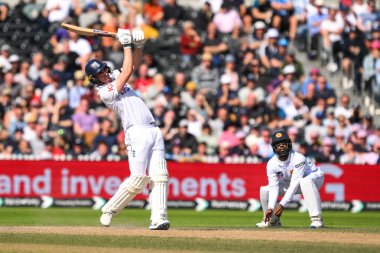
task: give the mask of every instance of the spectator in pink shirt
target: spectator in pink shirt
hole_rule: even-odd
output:
[[[234,27],[241,27],[242,25],[242,21],[238,13],[235,9],[230,9],[226,4],[222,4],[221,8],[218,13],[214,16],[213,21],[213,22],[216,26],[218,31],[224,34],[229,34],[233,31]]]
[[[228,146],[231,148],[236,146],[239,145],[239,138],[236,136],[237,128],[236,124],[232,123],[225,125],[225,130],[224,130],[219,138],[218,143],[220,145],[222,145],[222,143],[228,143]]]

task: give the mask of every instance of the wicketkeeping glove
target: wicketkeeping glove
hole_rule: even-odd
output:
[[[132,36],[133,44],[135,48],[142,48],[144,46],[145,42],[145,38],[144,33],[141,29],[137,28],[132,30]]]
[[[283,210],[283,206],[280,204],[279,204],[275,207],[274,211],[274,215],[278,217],[280,217],[282,214]]]
[[[132,37],[131,33],[129,29],[123,29],[119,28],[117,33],[117,37],[119,41],[125,49],[126,48],[131,48],[132,44]]]

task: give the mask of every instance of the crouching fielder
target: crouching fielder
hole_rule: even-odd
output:
[[[284,208],[290,201],[293,195],[302,193],[311,219],[311,228],[319,228],[323,227],[322,211],[319,190],[324,181],[324,176],[322,171],[312,163],[307,161],[305,157],[301,154],[292,150],[292,142],[285,131],[282,130],[274,132],[271,143],[273,150],[276,155],[271,158],[267,164],[267,173],[269,184],[260,188],[260,200],[264,213],[264,217],[262,222],[256,224],[257,227],[270,227],[281,226],[280,217]],[[277,196],[283,196],[280,202],[276,206]]]
[[[170,223],[167,218],[167,195],[168,173],[164,156],[164,144],[162,135],[159,128],[155,126],[153,117],[148,107],[136,93],[127,83],[132,73],[133,69],[137,67],[141,60],[142,54],[142,48],[144,44],[144,33],[140,30],[131,30],[119,29],[117,34],[117,38],[123,46],[124,57],[122,71],[116,76],[116,72],[112,72],[105,62],[95,59],[90,60],[86,65],[85,71],[89,79],[96,87],[98,94],[103,102],[116,113],[121,120],[125,134],[125,142],[128,150],[128,154],[130,173],[130,177],[123,182],[115,194],[105,205],[102,209],[103,214],[100,219],[101,224],[105,226],[110,226],[113,217],[132,201],[132,199],[144,189],[149,182],[150,186],[151,224],[148,228],[152,230],[165,230],[169,229]],[[132,54],[132,47],[134,47],[134,51]]]

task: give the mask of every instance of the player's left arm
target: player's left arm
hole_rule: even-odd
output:
[[[293,166],[293,170],[290,184],[288,189],[279,204],[283,207],[285,207],[290,201],[292,197],[295,193],[299,187],[300,179],[303,178],[305,170],[306,164],[306,159],[303,155],[302,157],[297,157],[292,165]]]
[[[136,28],[132,30],[132,42],[135,49],[133,55],[133,64],[134,70],[137,70],[140,65],[142,61],[143,48],[145,43],[145,39],[144,32],[140,29],[138,28]]]

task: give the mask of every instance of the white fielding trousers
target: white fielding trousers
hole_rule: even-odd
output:
[[[302,194],[306,204],[310,217],[317,216],[321,216],[322,212],[320,195],[319,190],[323,184],[324,180],[324,176],[317,173],[312,173],[305,177],[300,180],[300,184],[296,190],[295,194]],[[260,187],[260,200],[261,204],[264,214],[268,208],[269,194],[269,185]],[[286,182],[281,180],[279,184],[279,196],[283,196],[288,188],[289,188],[290,182]]]

